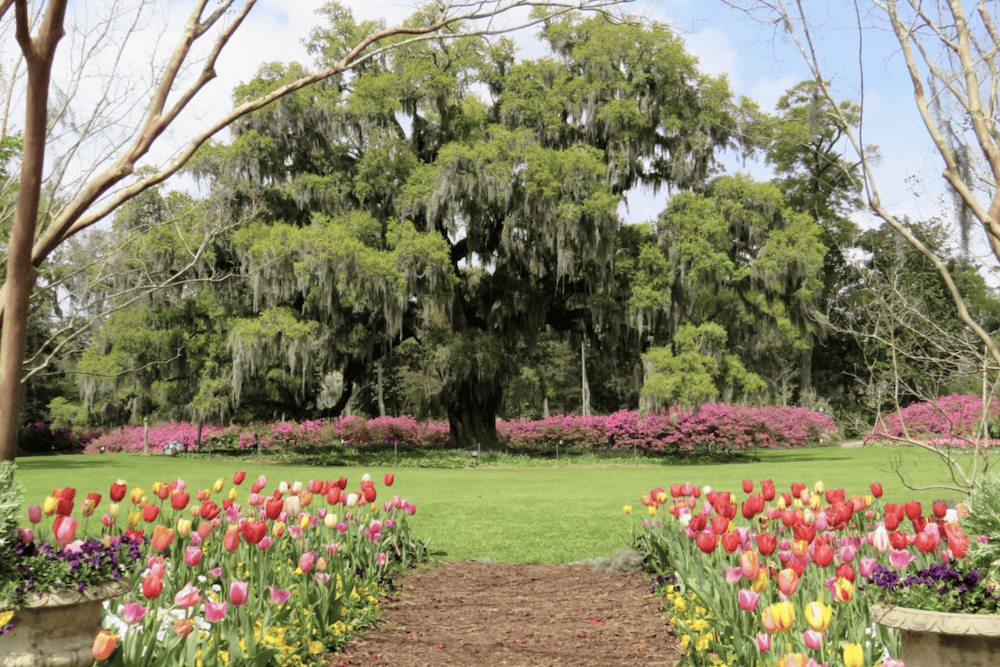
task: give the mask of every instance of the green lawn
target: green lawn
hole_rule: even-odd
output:
[[[844,487],[848,493],[868,494],[871,482],[880,481],[885,489],[884,501],[929,500],[957,497],[954,491],[930,490],[910,493],[889,468],[896,458],[919,486],[946,482],[946,472],[936,457],[915,449],[895,447],[858,449],[824,448],[762,452],[759,463],[601,468],[448,469],[313,467],[121,454],[112,455],[28,457],[18,459],[16,478],[25,488],[25,524],[27,504],[41,502],[54,487],[75,486],[78,500],[91,490],[101,493],[106,504],[109,485],[119,478],[149,491],[154,481],[186,480],[190,489],[207,488],[220,476],[229,484],[235,468],[247,471],[243,494],[248,493],[251,480],[265,473],[270,491],[280,482],[346,476],[354,489],[365,471],[376,481],[380,501],[395,493],[418,505],[412,524],[417,535],[430,541],[430,552],[435,559],[472,559],[487,557],[495,561],[526,563],[560,563],[607,555],[628,545],[631,527],[647,516],[638,498],[653,488],[686,481],[736,493],[742,499],[741,479],[772,478],[781,493],[797,481],[809,485],[821,479],[828,488]],[[381,484],[384,472],[396,472],[395,486],[388,490]],[[636,506],[631,518],[622,513],[623,504]]]

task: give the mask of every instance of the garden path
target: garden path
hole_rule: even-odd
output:
[[[474,561],[426,563],[403,575],[402,584],[383,600],[383,617],[367,635],[350,642],[343,652],[327,656],[327,666],[384,665],[391,667],[436,667],[444,664],[477,667],[576,667],[641,664],[645,667],[673,667],[678,660],[677,639],[660,608],[659,599],[649,594],[646,575],[640,572],[593,571],[587,566],[489,563]]]

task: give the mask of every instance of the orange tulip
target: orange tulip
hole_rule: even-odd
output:
[[[118,639],[116,635],[104,630],[102,630],[96,635],[92,649],[92,655],[97,660],[106,660],[112,655],[116,647]]]
[[[157,524],[154,528],[151,538],[151,545],[155,551],[162,551],[171,545],[175,537],[175,531],[161,524]]]

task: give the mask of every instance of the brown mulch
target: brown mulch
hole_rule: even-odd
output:
[[[328,657],[327,665],[386,665],[392,667],[433,667],[441,665],[536,667],[573,667],[641,664],[645,667],[673,667],[680,658],[675,634],[659,607],[659,599],[649,595],[646,577],[642,572],[594,571],[582,565],[526,565],[459,561],[425,564],[405,575],[400,586],[382,601],[383,617],[369,633],[348,644],[342,652]]]

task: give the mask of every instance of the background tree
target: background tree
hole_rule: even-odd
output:
[[[66,0],[49,0],[33,15],[26,0],[0,0],[0,22],[4,21],[13,6],[12,30],[25,62],[23,137],[16,207],[7,247],[7,272],[2,307],[4,324],[0,336],[0,461],[13,458],[19,419],[19,402],[30,295],[35,283],[38,268],[64,241],[105,217],[126,201],[169,177],[186,163],[201,144],[232,121],[291,92],[330,77],[375,56],[387,48],[419,40],[457,22],[467,22],[468,31],[450,33],[456,38],[473,34],[487,34],[499,32],[488,19],[506,11],[535,3],[507,2],[447,5],[428,22],[361,35],[337,63],[237,107],[197,136],[164,166],[137,178],[131,178],[137,164],[209,80],[215,77],[215,64],[222,49],[254,5],[253,0],[241,4],[231,0],[224,0],[207,14],[207,0],[196,0],[184,31],[166,66],[156,72],[144,120],[125,132],[126,142],[98,154],[109,156],[93,177],[88,177],[82,187],[60,199],[66,203],[48,217],[39,218],[43,179],[49,124],[50,81],[56,47],[65,33]],[[185,87],[178,78],[196,43],[210,42],[193,83]],[[6,110],[0,126],[4,141],[11,131]],[[580,7],[599,9],[615,2],[585,2]],[[114,80],[114,71],[100,80],[106,91]],[[558,13],[572,8],[551,4],[549,12]],[[388,46],[380,41],[403,35]],[[116,39],[110,43],[123,46],[127,39]],[[487,19],[485,24],[476,24],[476,19]],[[81,79],[90,73],[79,71]]]

